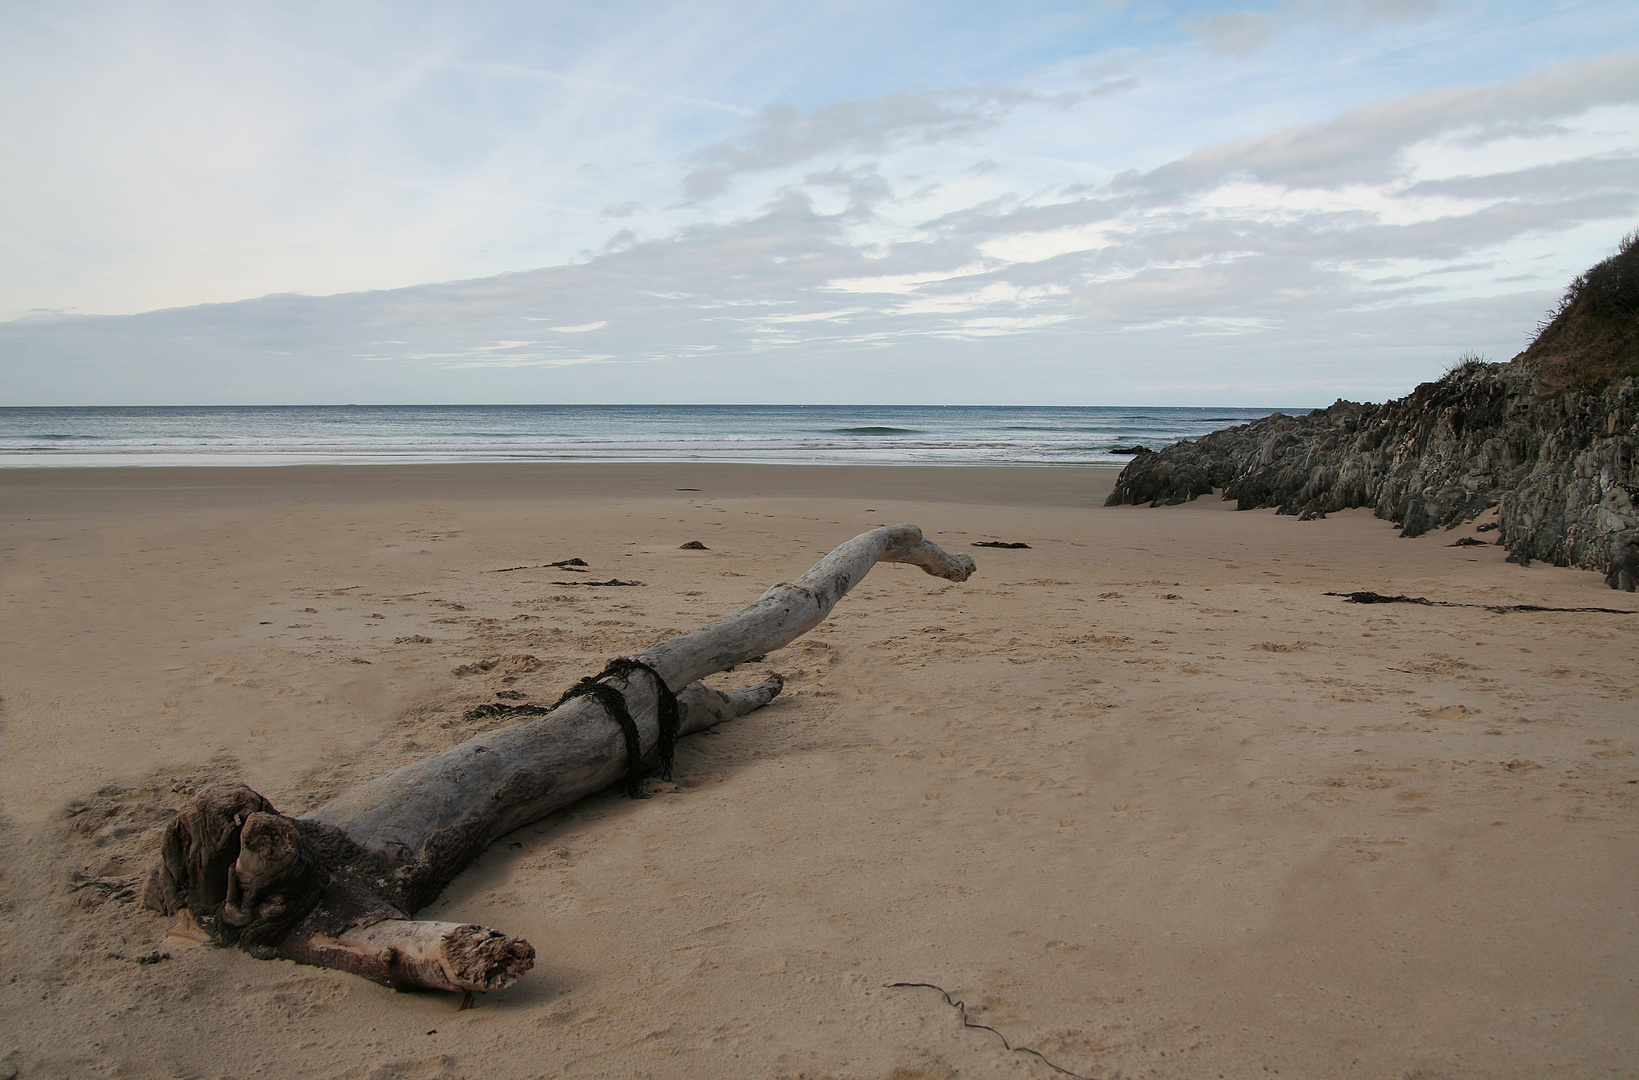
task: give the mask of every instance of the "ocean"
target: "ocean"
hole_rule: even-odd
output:
[[[250,465],[572,461],[707,461],[793,464],[954,465],[1113,465],[1131,460],[1111,449],[1138,444],[1154,449],[1268,415],[1276,409],[1067,406],[970,406],[453,405],[406,406],[0,407],[0,467],[53,466]]]

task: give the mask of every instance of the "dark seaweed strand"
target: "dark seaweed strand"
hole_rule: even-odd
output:
[[[626,679],[635,671],[645,671],[652,679],[656,687],[658,730],[657,755],[660,778],[669,782],[672,778],[674,752],[680,726],[680,709],[676,696],[658,672],[651,666],[641,661],[629,658],[618,658],[610,661],[599,677],[618,675]]]
[[[1552,607],[1528,604],[1494,605],[1431,600],[1427,598],[1402,595],[1390,596],[1370,591],[1344,592],[1328,592],[1323,595],[1341,597],[1347,602],[1362,604],[1401,603],[1428,606],[1453,607],[1484,609],[1495,613],[1531,612],[1634,614],[1639,613],[1639,609],[1623,609],[1603,607]]]
[[[885,984],[885,988],[928,988],[940,992],[947,1004],[958,1012],[964,1028],[989,1031],[1000,1039],[1005,1049],[1012,1053],[1030,1055],[1036,1058],[1058,1073],[1079,1080],[1096,1080],[1096,1078],[1074,1072],[1059,1065],[1034,1048],[1023,1046],[1014,1046],[1002,1032],[993,1026],[976,1022],[971,1019],[964,1001],[953,997],[950,992],[935,984],[923,982],[896,982]]]
[[[586,677],[565,692],[554,707],[559,707],[575,697],[591,697],[597,700],[614,721],[620,726],[625,742],[627,754],[627,794],[633,798],[647,798],[642,789],[642,751],[638,730],[627,708],[624,696],[618,689],[596,681],[602,675]]]

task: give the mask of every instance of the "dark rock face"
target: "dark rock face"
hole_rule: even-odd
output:
[[[1125,468],[1106,504],[1175,505],[1219,489],[1241,509],[1270,508],[1308,521],[1339,509],[1368,506],[1410,536],[1468,521],[1493,506],[1499,507],[1500,540],[1516,563],[1540,560],[1610,573],[1612,586],[1631,588],[1639,563],[1639,472],[1632,459],[1639,448],[1639,380],[1631,376],[1596,390],[1564,390],[1545,396],[1540,367],[1522,357],[1507,365],[1471,361],[1398,400],[1379,405],[1344,402],[1297,418],[1279,414],[1138,457]]]
[[[1610,568],[1605,581],[1613,588],[1634,591],[1639,581],[1639,529],[1632,529],[1616,534],[1612,542],[1613,551]]]

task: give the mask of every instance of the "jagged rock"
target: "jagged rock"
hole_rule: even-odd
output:
[[[1611,565],[1606,578],[1607,583],[1613,588],[1619,588],[1626,591],[1634,591],[1639,580],[1639,530],[1626,530],[1613,538]]]
[[[1173,505],[1219,490],[1240,509],[1269,508],[1310,521],[1342,508],[1371,507],[1408,537],[1471,520],[1494,506],[1510,561],[1528,563],[1534,559],[1608,572],[1612,586],[1632,590],[1639,573],[1639,475],[1633,463],[1639,434],[1639,302],[1639,233],[1624,239],[1621,252],[1579,278],[1534,344],[1506,365],[1467,359],[1438,380],[1420,385],[1408,396],[1379,405],[1341,401],[1298,418],[1279,414],[1139,456],[1124,468],[1106,504]]]

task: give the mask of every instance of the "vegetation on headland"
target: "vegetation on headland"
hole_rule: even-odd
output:
[[[1279,414],[1140,456],[1125,468],[1106,504],[1177,504],[1218,490],[1241,509],[1270,508],[1308,521],[1341,509],[1369,506],[1408,536],[1456,526],[1496,507],[1499,539],[1513,562],[1538,560],[1602,571],[1612,586],[1632,590],[1639,575],[1639,475],[1632,460],[1639,447],[1639,236],[1624,236],[1617,253],[1576,278],[1528,348],[1504,365],[1465,355],[1440,378],[1381,406],[1342,401],[1299,418]]]
[[[1557,306],[1539,326],[1535,340],[1513,361],[1535,367],[1543,391],[1551,393],[1574,392],[1597,393],[1627,378],[1639,376],[1639,230],[1624,236],[1617,252],[1574,279]]]

